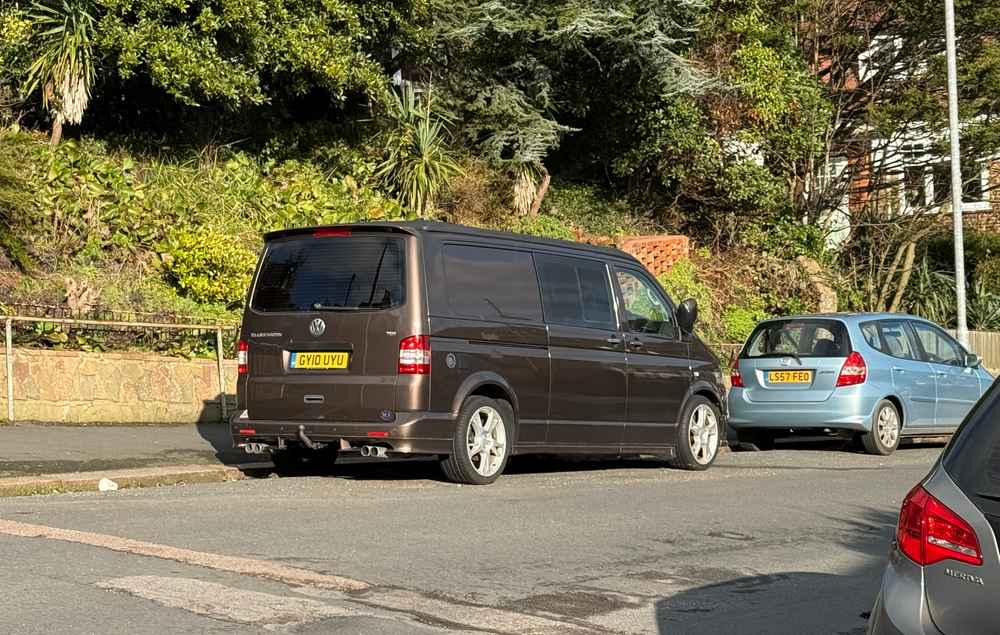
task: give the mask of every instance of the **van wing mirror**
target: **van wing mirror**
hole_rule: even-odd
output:
[[[697,320],[698,314],[697,302],[693,298],[688,298],[681,303],[677,310],[677,318],[678,324],[681,330],[686,333],[693,333],[694,326]]]
[[[976,354],[967,352],[965,355],[965,366],[971,368],[977,368],[981,365],[982,361],[980,357]]]

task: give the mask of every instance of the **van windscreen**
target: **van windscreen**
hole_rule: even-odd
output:
[[[348,236],[300,237],[274,241],[268,245],[259,271],[251,305],[254,310],[265,312],[297,312],[331,310],[378,310],[392,308],[404,303],[404,243],[401,237],[382,234],[354,234]]]

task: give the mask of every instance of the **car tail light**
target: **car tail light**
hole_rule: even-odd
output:
[[[347,236],[351,236],[351,231],[346,229],[326,228],[318,229],[313,232],[313,237],[326,237]]]
[[[429,335],[416,335],[404,338],[400,341],[398,374],[429,374],[431,362],[431,348]]]
[[[867,377],[867,367],[864,359],[857,351],[853,351],[847,357],[843,365],[837,380],[836,386],[838,387],[859,385],[865,382]]]
[[[902,505],[897,530],[897,542],[901,551],[918,565],[925,566],[950,559],[978,566],[984,561],[976,533],[968,523],[919,485],[909,492]]]
[[[738,388],[743,388],[744,384],[739,367],[739,363],[738,360],[734,360],[731,366],[730,375],[731,387]]]
[[[239,340],[237,347],[237,354],[238,374],[241,375],[247,374],[248,370],[248,343],[243,340]]]

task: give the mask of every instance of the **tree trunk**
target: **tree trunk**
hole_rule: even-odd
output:
[[[912,272],[915,255],[916,242],[910,242],[907,246],[906,254],[895,295],[889,308],[889,312],[897,312],[899,309]]]
[[[63,129],[63,120],[62,116],[57,114],[53,120],[50,141],[50,147],[55,147],[60,143]]]
[[[541,182],[536,191],[535,195],[528,213],[528,217],[533,217],[538,215],[543,200],[549,188],[551,181],[551,175],[542,165],[541,169],[543,177]]]

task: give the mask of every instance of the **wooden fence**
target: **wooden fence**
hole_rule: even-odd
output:
[[[985,368],[993,370],[1000,370],[1000,332],[992,331],[969,331],[969,347],[971,351],[979,355]],[[955,335],[955,331],[949,331],[950,334]]]

